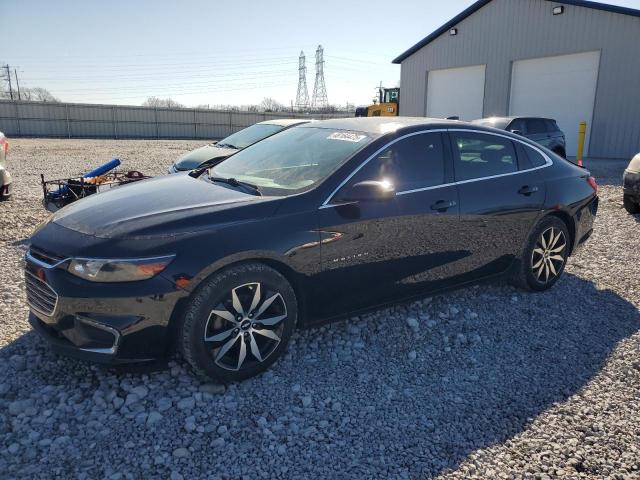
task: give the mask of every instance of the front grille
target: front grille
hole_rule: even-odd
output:
[[[48,265],[52,266],[60,262],[66,258],[43,249],[37,248],[32,246],[29,250],[29,254],[34,258]]]
[[[56,293],[48,284],[41,280],[35,275],[28,271],[25,271],[26,294],[28,303],[31,308],[47,316],[52,316],[55,311],[58,299],[58,295]]]

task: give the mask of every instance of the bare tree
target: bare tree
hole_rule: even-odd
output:
[[[179,108],[184,108],[184,105],[169,98],[164,99],[152,96],[147,98],[142,104],[142,106],[151,107]]]
[[[20,88],[20,96],[21,100],[27,101],[50,102],[55,102],[57,103],[61,101],[46,89],[39,87],[35,87],[33,88]],[[10,94],[6,91],[0,91],[0,98],[5,99],[10,99]],[[17,99],[17,95],[18,94],[14,93],[14,99]]]
[[[26,89],[30,94],[32,101],[49,102],[60,102],[60,100],[52,95],[49,91],[43,88],[37,87],[33,87],[35,88]]]
[[[266,112],[276,112],[285,110],[285,106],[274,99],[269,97],[265,97],[262,101],[260,105],[261,109]]]

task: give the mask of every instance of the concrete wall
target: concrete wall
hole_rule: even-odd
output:
[[[261,121],[280,118],[307,118],[320,119],[353,116],[353,113],[337,114],[265,113],[237,112],[194,109],[160,108],[108,105],[78,104],[37,102],[0,101],[0,130],[10,137],[26,136],[31,137],[105,138],[218,139]]]
[[[451,36],[446,32],[402,62],[400,114],[422,116],[426,114],[426,81],[428,70],[486,64],[484,116],[508,114],[512,63],[516,60],[600,50],[601,54],[600,66],[593,119],[589,119],[591,128],[590,155],[607,158],[627,158],[640,151],[640,55],[637,48],[640,43],[640,18],[627,15],[565,4],[565,14],[552,16],[552,6],[562,4],[543,0],[493,0],[457,25],[459,35]]]

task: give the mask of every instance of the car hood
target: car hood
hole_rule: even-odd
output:
[[[226,224],[248,221],[267,217],[273,214],[277,208],[279,197],[261,197],[192,177],[187,174],[177,174],[157,177],[114,188],[105,192],[95,194],[71,204],[55,213],[51,220],[60,226],[89,235],[105,238],[149,238],[181,235],[219,227]]]
[[[225,158],[239,151],[236,149],[220,147],[213,144],[209,144],[186,153],[177,159],[174,165],[178,171],[191,170],[197,168],[201,163],[218,158]]]

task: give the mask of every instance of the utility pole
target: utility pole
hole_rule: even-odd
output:
[[[14,74],[16,82],[17,92],[18,96],[18,100],[21,100],[21,97],[19,83],[18,78],[17,69],[14,68]]]
[[[311,105],[312,109],[318,109],[322,110],[327,108],[328,106],[327,94],[323,70],[324,63],[323,56],[323,48],[320,44],[316,51],[316,75]]]
[[[14,99],[13,94],[11,80],[10,67],[7,63],[4,67],[6,69],[7,73],[7,79],[9,84],[9,88],[10,98],[12,100]]]
[[[295,104],[298,110],[303,111],[308,109],[309,103],[308,91],[307,87],[306,76],[306,58],[302,50],[299,57],[299,77],[298,86]]]

